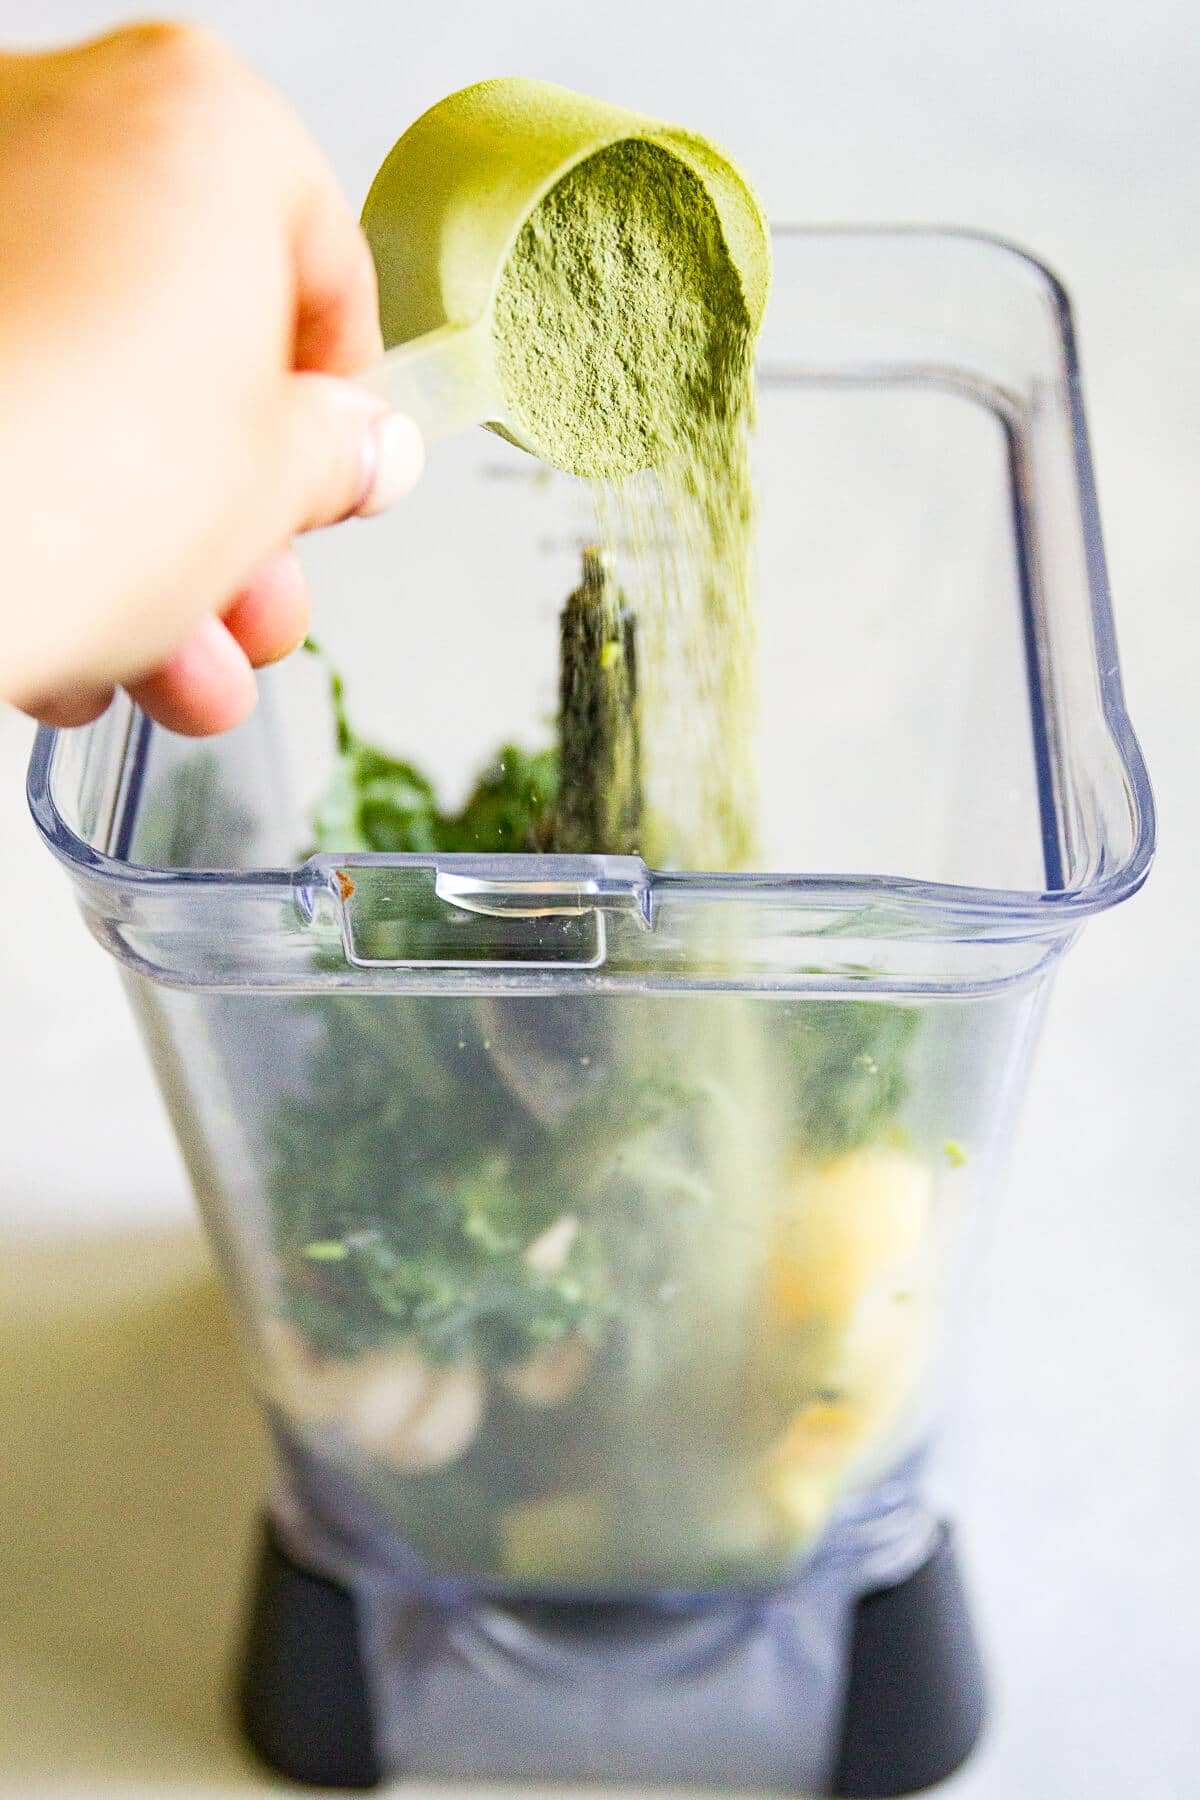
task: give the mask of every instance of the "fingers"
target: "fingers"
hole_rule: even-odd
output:
[[[375,266],[365,237],[323,157],[313,156],[294,236],[296,311],[293,360],[285,427],[289,444],[287,465],[299,508],[290,529],[297,531],[332,523],[353,514],[367,516],[386,510],[413,487],[423,468],[423,448],[418,430],[409,419],[387,412],[377,398],[344,381],[321,379],[348,376],[375,362],[382,353]]]
[[[295,551],[290,546],[270,556],[224,614],[224,624],[253,667],[258,668],[279,661],[299,646],[307,633],[312,605],[307,582]]]
[[[191,737],[213,735],[241,722],[253,707],[257,694],[251,670],[277,661],[296,649],[307,633],[311,602],[306,579],[295,552],[289,545],[268,558],[225,613],[223,620],[208,619],[166,663],[129,688],[131,698],[164,727]]]
[[[257,692],[251,665],[243,649],[220,619],[205,619],[185,644],[149,676],[128,686],[131,698],[148,714],[166,728],[186,736],[206,736],[223,732],[242,722],[256,704]]]
[[[295,239],[296,311],[293,363],[296,370],[349,376],[373,363],[382,353],[375,268],[366,239],[335,183],[318,179],[312,202],[304,214]]]
[[[307,631],[311,596],[296,552],[289,546],[268,558],[221,619],[208,619],[177,652],[152,673],[129,686],[130,695],[147,714],[169,729],[189,736],[212,736],[240,722],[254,706],[256,692],[251,670],[278,661],[299,646]],[[43,724],[65,729],[92,723],[111,703],[113,689],[73,690],[30,705],[25,709]]]
[[[307,633],[311,605],[307,582],[297,556],[290,545],[266,558],[219,619],[206,619],[184,646],[151,674],[128,687],[132,699],[162,726],[185,735],[212,735],[229,729],[247,716],[257,699],[252,670],[279,660],[297,647]],[[304,373],[291,378],[284,459],[292,485],[295,530],[325,525],[352,514],[365,517],[385,510],[411,489],[422,471],[423,448],[418,430],[407,417],[387,411],[377,398],[336,377]]]
[[[367,516],[383,511],[410,491],[423,468],[423,447],[417,427],[405,416],[390,412],[378,398],[348,382],[320,374],[304,373],[291,377],[285,402],[279,457],[293,532],[330,524],[353,514]]]
[[[67,729],[92,723],[105,712],[113,697],[113,688],[81,688],[23,704],[20,709],[43,725],[59,729]]]
[[[21,309],[36,325],[18,389],[26,485],[6,497],[27,530],[6,536],[6,569],[21,571],[16,587],[44,598],[26,632],[4,648],[0,693],[46,701],[39,715],[63,726],[95,719],[119,683],[161,724],[189,734],[222,730],[246,715],[255,700],[252,667],[285,654],[305,629],[308,595],[290,554],[267,555],[299,531],[382,510],[411,489],[423,464],[417,429],[345,377],[380,355],[374,267],[363,236],[320,150],[289,108],[213,39],[188,27],[156,25],[131,29],[57,58],[31,58],[30,97],[9,159],[23,174],[14,205],[0,206],[0,264],[12,274],[12,245],[31,246],[29,269],[55,304]],[[76,531],[55,529],[61,491],[80,497]],[[21,230],[22,218],[54,218],[53,232]],[[64,438],[52,421],[67,414],[84,422]]]

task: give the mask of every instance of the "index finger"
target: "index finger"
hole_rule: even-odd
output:
[[[382,354],[375,267],[365,236],[331,173],[323,163],[319,166],[297,222],[294,240],[296,283],[296,314],[292,361],[295,370],[347,376],[367,367]]]

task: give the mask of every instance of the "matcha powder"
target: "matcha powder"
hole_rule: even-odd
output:
[[[598,153],[569,171],[531,215],[516,241],[497,291],[494,322],[498,372],[511,409],[557,465],[591,480],[601,541],[615,558],[620,585],[637,616],[640,636],[641,728],[646,806],[644,856],[657,865],[718,870],[745,868],[755,861],[756,815],[752,513],[749,449],[754,397],[753,334],[746,302],[715,208],[702,182],[683,162],[652,142],[630,138]]]

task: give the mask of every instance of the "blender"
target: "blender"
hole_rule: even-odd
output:
[[[1122,696],[1069,310],[1057,281],[1022,251],[965,232],[802,230],[775,233],[775,289],[760,344],[758,458],[763,872],[728,874],[649,868],[640,858],[512,847],[377,849],[387,823],[337,800],[347,758],[375,754],[331,720],[327,674],[309,657],[269,673],[257,715],[220,742],[172,739],[121,698],[91,727],[38,734],[29,781],[36,823],[74,881],[88,927],[119,963],[192,1178],[277,1449],[239,1692],[249,1739],[279,1771],[322,1786],[364,1787],[395,1776],[692,1784],[850,1796],[912,1793],[957,1768],[982,1728],[983,1682],[949,1526],[927,1499],[927,1462],[948,1402],[986,1224],[1054,967],[1086,919],[1136,891],[1153,854],[1153,804]],[[632,651],[638,603],[624,571],[597,563],[580,485],[478,431],[440,447],[410,508],[307,544],[304,554],[354,721],[389,746],[416,799],[494,792],[514,771],[533,796],[553,736],[562,649],[592,585],[615,581],[630,600],[621,640]]]

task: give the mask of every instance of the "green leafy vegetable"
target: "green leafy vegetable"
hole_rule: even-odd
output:
[[[458,814],[440,810],[432,783],[413,766],[361,740],[349,724],[341,676],[329,671],[338,756],[335,770],[315,819],[316,848],[337,853],[519,852],[552,849],[555,799],[558,781],[558,751],[553,746],[531,753],[511,744],[503,746],[480,774],[473,792]],[[305,647],[314,655],[323,654],[310,638]]]

